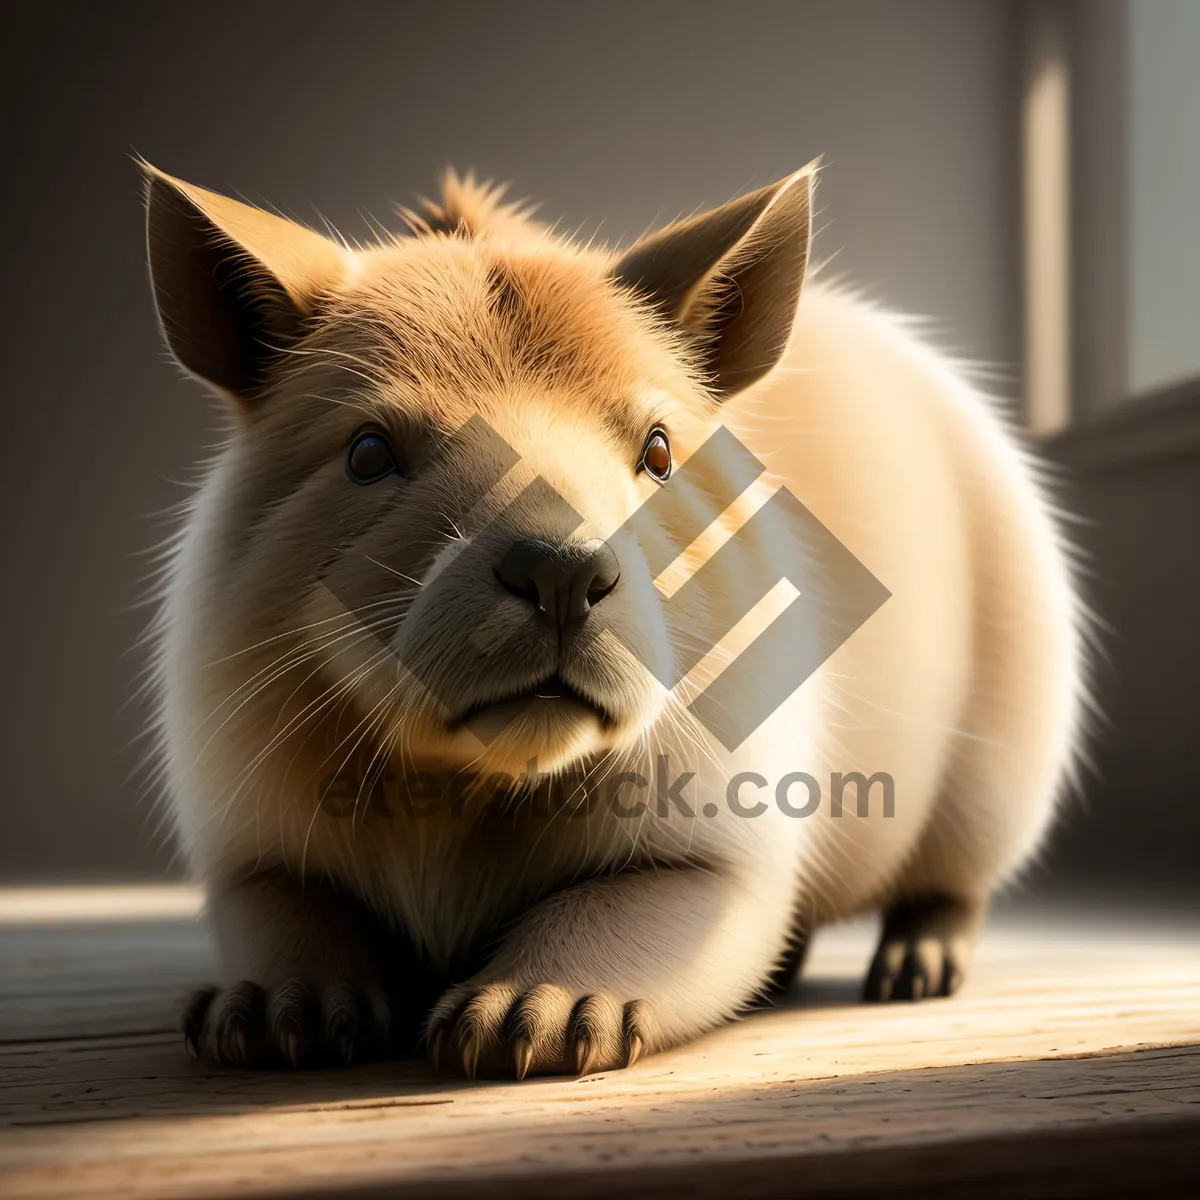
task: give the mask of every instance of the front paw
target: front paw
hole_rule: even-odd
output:
[[[346,1066],[387,1056],[389,1049],[390,1010],[387,998],[376,989],[364,989],[345,981],[316,987],[294,978],[267,990],[247,980],[225,989],[208,987],[194,993],[185,1006],[182,1025],[186,1044],[192,1056],[216,1065],[236,1067],[279,1066],[295,1068],[322,1066]]]
[[[650,1013],[645,1001],[638,1000],[622,1003],[605,994],[580,994],[546,982],[529,988],[498,982],[485,984],[463,984],[449,990],[435,1006],[427,1021],[427,1037],[434,1068],[475,1078],[477,1071],[515,1075],[518,1080],[531,1073],[584,1074],[634,1065],[650,1043]]]

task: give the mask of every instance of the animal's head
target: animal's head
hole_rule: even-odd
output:
[[[229,438],[211,480],[203,564],[218,611],[205,613],[230,656],[244,655],[244,695],[303,721],[336,712],[343,743],[385,744],[411,761],[519,769],[533,757],[547,770],[637,744],[663,715],[674,658],[697,632],[667,610],[655,581],[704,526],[702,495],[737,465],[719,461],[668,502],[671,478],[720,426],[722,402],[761,379],[778,362],[788,342],[807,259],[812,171],[807,168],[775,184],[645,238],[621,255],[579,248],[550,234],[487,190],[451,178],[441,203],[410,217],[410,233],[363,250],[148,169],[148,234],[153,287],[166,340],[180,364],[222,394],[232,415]]]

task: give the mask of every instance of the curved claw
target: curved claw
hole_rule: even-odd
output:
[[[640,1035],[634,1034],[629,1039],[628,1046],[627,1067],[632,1067],[643,1056],[645,1049],[644,1041]]]
[[[599,1047],[589,1039],[581,1039],[576,1042],[575,1049],[575,1061],[577,1075],[581,1077],[592,1073],[596,1068],[599,1058]]]
[[[293,1068],[298,1068],[300,1061],[300,1037],[296,1031],[290,1030],[283,1037],[283,1046],[287,1060]]]
[[[531,1065],[533,1056],[533,1050],[531,1042],[526,1038],[517,1038],[513,1044],[513,1050],[516,1078],[519,1082],[525,1078]]]
[[[225,1037],[221,1039],[222,1052],[226,1061],[239,1066],[245,1063],[247,1055],[247,1041],[244,1029],[239,1026],[234,1026],[226,1031]]]
[[[463,1042],[461,1046],[462,1064],[467,1078],[474,1079],[476,1074],[480,1050],[479,1038],[472,1033]]]

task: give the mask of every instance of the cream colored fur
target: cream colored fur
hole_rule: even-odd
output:
[[[445,981],[428,1028],[443,1061],[528,1071],[616,1066],[725,1022],[760,994],[796,936],[851,913],[943,898],[967,914],[959,924],[898,927],[877,966],[895,976],[906,954],[965,959],[987,894],[1026,863],[1051,823],[1080,732],[1081,622],[1060,535],[1026,454],[979,391],[891,316],[811,280],[802,292],[785,356],[764,378],[716,403],[703,385],[684,314],[675,330],[608,278],[615,256],[565,243],[475,186],[455,181],[409,237],[358,250],[280,224],[263,230],[252,211],[154,173],[151,187],[181,196],[280,284],[307,322],[261,395],[229,398],[230,432],[197,493],[168,569],[158,640],[161,743],[170,816],[196,876],[210,889],[228,986],[246,978],[271,993],[291,977],[379,989],[384,974],[348,925],[329,936],[303,897],[310,880],[327,882],[408,938]],[[385,652],[411,653],[410,638],[464,643],[485,620],[525,621],[439,593],[474,527],[448,523],[419,581],[367,572],[367,558],[386,567],[404,518],[380,516],[378,496],[345,480],[346,441],[361,422],[390,415],[451,432],[478,412],[521,456],[487,501],[492,514],[540,474],[585,518],[577,536],[607,537],[657,486],[634,468],[641,438],[656,423],[668,429],[677,468],[722,423],[770,470],[658,584],[668,595],[779,486],[787,486],[892,593],[885,605],[741,747],[729,753],[686,717],[685,701],[780,609],[767,603],[672,696],[611,636],[575,664],[619,715],[610,728],[575,711],[525,716],[488,750],[447,726],[441,706]],[[688,800],[717,805],[717,816],[619,818],[607,810],[546,821],[517,814],[482,835],[474,806],[432,819],[381,818],[362,796],[356,819],[323,818],[318,786],[335,763],[385,764],[401,780],[418,768],[520,770],[534,754],[548,771],[583,763],[599,778],[620,768],[653,778],[657,754],[697,776]],[[754,820],[730,814],[725,784],[739,770],[776,780],[790,772],[891,774],[896,812],[856,816],[851,788],[844,812],[793,820],[772,804]],[[623,609],[611,613],[669,653],[653,582],[622,562]],[[498,269],[543,356],[517,360],[487,291]],[[336,600],[314,585],[320,543],[356,547]],[[387,647],[364,632],[346,596],[388,609],[402,616]],[[468,948],[495,933],[498,914],[510,922],[469,979],[454,976]],[[502,686],[482,668],[438,690],[468,699]],[[202,1053],[238,1059],[218,1029]],[[273,897],[274,874],[296,882],[300,897]],[[809,174],[784,182],[808,195]],[[807,238],[807,202],[796,227]]]

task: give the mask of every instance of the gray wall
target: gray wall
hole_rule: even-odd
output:
[[[1197,55],[1200,50],[1200,5],[1194,0],[1130,0],[1127,11],[1129,92],[1129,348],[1128,389],[1136,394],[1200,373],[1200,300],[1197,296],[1197,281],[1200,277],[1200,239],[1197,235],[1197,218],[1200,213],[1200,80],[1197,75]]]
[[[386,219],[390,203],[428,189],[446,162],[515,181],[516,192],[541,198],[545,215],[611,240],[773,179],[824,152],[818,249],[834,268],[892,306],[932,316],[947,345],[1018,377],[1011,8],[983,0],[842,0],[836,3],[458,3],[155,3],[8,5],[0,77],[5,133],[4,417],[2,493],[4,721],[0,721],[0,874],[10,877],[147,874],[164,868],[166,856],[152,851],[147,809],[128,780],[143,714],[131,698],[142,655],[131,649],[145,616],[134,610],[147,549],[166,531],[152,515],[177,501],[213,426],[199,390],[179,378],[159,347],[145,282],[135,150],[174,174],[313,220],[319,212],[352,236],[368,233],[367,212]]]

